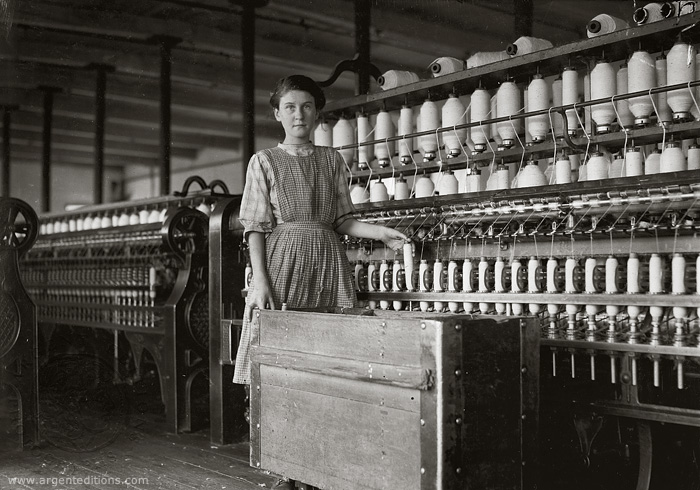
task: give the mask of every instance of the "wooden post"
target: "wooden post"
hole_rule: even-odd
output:
[[[56,92],[60,92],[60,88],[45,86],[38,87],[44,93],[43,108],[43,135],[42,158],[41,192],[42,194],[42,212],[49,212],[51,209],[51,138],[53,113],[54,95]]]
[[[2,152],[3,156],[2,181],[2,191],[1,195],[5,197],[10,197],[11,160],[11,115],[12,111],[17,109],[17,106],[5,106],[3,116],[3,145]]]
[[[242,151],[243,170],[242,181],[244,184],[248,163],[255,151],[255,45],[255,3],[247,0],[243,5],[241,24],[242,56],[242,88],[243,128]]]
[[[371,14],[371,5],[370,0],[355,0],[355,50],[360,61],[370,63],[370,36]],[[356,75],[356,87],[355,89],[356,95],[365,94],[369,93],[369,73],[365,66],[361,66]]]
[[[96,85],[95,108],[95,167],[93,184],[94,192],[94,196],[93,200],[95,204],[99,204],[104,203],[104,159],[105,137],[106,101],[106,76],[108,72],[113,72],[114,68],[108,65],[96,64],[92,64],[87,67],[96,69]]]

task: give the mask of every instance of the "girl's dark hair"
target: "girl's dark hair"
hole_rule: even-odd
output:
[[[316,111],[321,111],[324,106],[326,101],[325,96],[322,90],[315,81],[308,77],[303,75],[292,75],[279,79],[274,90],[271,95],[270,100],[270,104],[273,109],[279,109],[280,99],[287,93],[294,90],[305,91],[312,95],[315,101]]]

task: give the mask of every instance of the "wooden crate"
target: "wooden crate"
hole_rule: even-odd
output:
[[[324,490],[445,489],[516,489],[535,488],[536,477],[539,337],[535,320],[509,317],[473,317],[469,315],[373,312],[368,315],[266,310],[257,312],[253,327],[251,355],[253,369],[251,389],[251,464]]]

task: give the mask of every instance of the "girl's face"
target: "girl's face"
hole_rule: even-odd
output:
[[[281,123],[285,131],[285,138],[284,143],[289,144],[300,144],[310,142],[310,135],[318,115],[313,96],[306,91],[292,90],[283,95],[280,99],[279,108],[274,109],[275,119]]]

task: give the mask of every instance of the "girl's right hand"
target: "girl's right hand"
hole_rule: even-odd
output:
[[[252,321],[252,313],[255,308],[264,309],[276,309],[270,286],[266,279],[257,284],[257,281],[251,291],[249,291],[250,297],[248,298],[249,314],[248,320]]]

